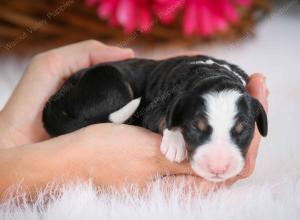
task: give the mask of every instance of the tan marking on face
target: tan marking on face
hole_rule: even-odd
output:
[[[165,117],[162,117],[160,120],[159,127],[159,131],[161,134],[166,127],[166,121]]]
[[[197,123],[197,127],[202,131],[205,131],[206,130],[208,125],[207,126],[207,121],[204,119],[199,119]]]
[[[244,127],[244,125],[242,121],[238,121],[236,125],[235,126],[235,130],[237,133],[241,133],[243,131]]]

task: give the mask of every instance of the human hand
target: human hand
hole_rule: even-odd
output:
[[[21,80],[0,115],[0,148],[11,148],[1,152],[1,156],[11,159],[2,161],[0,168],[3,172],[2,177],[3,188],[16,181],[21,177],[28,186],[40,184],[45,184],[61,175],[71,179],[78,177],[86,178],[91,177],[99,184],[115,185],[124,181],[125,179],[132,183],[145,184],[157,176],[161,176],[181,174],[188,174],[192,172],[187,164],[174,164],[165,159],[161,154],[159,148],[161,137],[145,129],[132,126],[106,124],[90,126],[73,133],[41,142],[41,141],[49,138],[43,127],[41,119],[42,110],[49,97],[57,91],[66,78],[78,70],[102,62],[133,57],[133,51],[107,46],[95,41],[86,41],[46,52],[36,56],[27,68]],[[11,174],[19,174],[8,179],[6,171],[15,169]],[[115,138],[122,136],[122,142]],[[24,147],[14,149],[10,147],[22,146]],[[14,160],[20,156],[23,160]]]
[[[118,126],[107,124],[90,126],[74,133],[43,141],[49,138],[42,125],[41,116],[43,108],[50,96],[56,92],[64,81],[73,73],[80,69],[88,67],[97,63],[114,60],[132,58],[134,53],[130,50],[107,46],[95,41],[87,41],[48,51],[36,56],[28,66],[23,76],[8,102],[0,114],[0,148],[10,148],[1,152],[1,156],[10,160],[1,160],[2,164],[0,166],[3,188],[17,181],[21,177],[27,185],[47,184],[47,182],[57,178],[60,174],[71,179],[77,176],[84,178],[91,177],[101,184],[109,183],[115,185],[127,179],[133,183],[141,184],[151,180],[157,175],[162,176],[180,173],[189,173],[185,171],[190,168],[186,165],[174,164],[166,160],[160,152],[159,147],[161,141],[160,136],[144,129],[131,126]],[[7,178],[7,170],[12,170],[11,174],[19,175]],[[120,136],[122,131],[123,145],[116,137]],[[22,144],[22,148],[13,148]],[[21,156],[23,160],[14,160]],[[103,170],[99,169],[101,163]]]
[[[166,187],[166,190],[177,182],[187,188],[194,186],[198,190],[207,191],[211,189],[211,184],[198,177],[190,176],[193,172],[187,162],[178,164],[170,162],[161,154],[160,149],[161,136],[146,129],[139,127],[128,125],[117,125],[109,123],[103,123],[89,126],[68,134],[46,140],[38,143],[4,149],[0,149],[0,201],[3,194],[8,187],[17,183],[23,189],[34,196],[36,192],[43,189],[50,183],[54,183],[59,186],[76,181],[86,181],[91,180],[95,186],[105,187],[122,188],[128,184],[132,184],[137,186],[142,190],[150,183],[159,179],[162,183],[162,187]]]
[[[156,177],[166,179],[176,180],[183,175],[189,175],[189,179],[198,186],[207,190],[215,188],[216,184],[207,182],[200,177],[190,176],[194,174],[187,162],[180,164],[172,163],[165,159],[158,149],[161,141],[160,136],[144,129],[126,125],[118,126],[110,124],[103,124],[90,126],[68,135],[61,139],[71,136],[78,147],[71,148],[65,154],[76,151],[70,159],[75,164],[70,167],[76,167],[82,170],[81,174],[88,176],[94,177],[97,182],[104,184],[109,184],[124,183],[125,179],[132,183],[145,184]],[[10,140],[7,146],[15,146],[28,144],[46,139],[48,136],[43,128],[41,120],[41,115],[44,105],[48,99],[70,75],[80,69],[94,64],[100,62],[108,61],[114,59],[125,59],[133,56],[132,51],[106,46],[98,42],[91,41],[81,43],[53,50],[37,56],[28,67],[22,79],[10,100],[0,115],[1,121],[6,123],[6,128],[12,135],[7,138],[2,138],[2,140]],[[247,155],[246,165],[244,170],[239,177],[234,178],[229,184],[241,178],[245,178],[253,172],[260,136],[256,129],[255,135]],[[250,93],[262,102],[266,108],[267,90],[260,79],[264,78],[258,74],[251,77],[249,88]],[[101,163],[104,168],[103,175],[99,169]],[[62,141],[62,145],[67,145],[68,141]],[[106,54],[108,50],[111,54]],[[45,71],[45,75],[40,73]]]
[[[160,145],[162,137],[158,134],[144,128],[124,124],[118,125],[110,123],[103,123],[89,126],[68,134],[52,139],[55,140],[62,140],[63,145],[70,146],[70,142],[72,147],[65,147],[65,154],[72,155],[70,164],[64,167],[72,167],[74,171],[68,171],[84,178],[91,177],[96,185],[115,187],[123,186],[127,184],[135,184],[141,188],[156,180],[161,180],[169,186],[169,181],[182,183],[182,175],[190,181],[185,183],[187,187],[194,183],[199,188],[204,188],[204,180],[200,177],[195,176],[188,162],[178,163],[171,162],[162,155],[160,149]]]
[[[90,40],[78,43],[55,49],[40,54],[34,57],[26,69],[24,74],[8,102],[0,114],[0,148],[18,146],[38,142],[47,139],[48,136],[42,125],[41,117],[44,106],[50,96],[54,94],[68,77],[75,72],[83,68],[86,68],[101,62],[111,61],[132,58],[134,55],[132,50],[128,49],[123,49],[116,47],[108,46],[94,40]]]

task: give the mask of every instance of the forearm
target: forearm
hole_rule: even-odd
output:
[[[0,152],[0,192],[1,198],[3,194],[9,187],[20,183],[23,188],[32,194],[36,189],[40,189],[46,186],[50,182],[54,181],[58,184],[69,181],[77,177],[82,178],[83,176],[81,171],[74,164],[75,158],[76,158],[68,148],[72,147],[73,141],[68,135],[63,137],[54,139],[36,144],[21,146],[17,148],[1,149]]]

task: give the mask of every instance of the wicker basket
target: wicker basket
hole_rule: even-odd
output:
[[[203,39],[199,37],[191,37],[187,38],[182,35],[181,28],[179,20],[170,26],[163,26],[158,23],[154,25],[153,30],[147,34],[143,34],[136,32],[126,36],[121,28],[110,28],[107,23],[98,19],[95,8],[90,8],[84,5],[82,1],[78,0],[66,0],[62,1],[54,0],[24,0],[20,1],[10,0],[2,0],[0,4],[0,49],[1,53],[6,53],[10,52],[17,53],[32,53],[62,45],[69,43],[92,38],[120,46],[129,47],[134,43],[138,43],[144,45],[149,45],[161,43],[171,43],[190,44],[208,41],[208,39]],[[217,34],[209,39],[209,41],[220,40],[225,40],[230,41],[242,37],[246,33],[252,33],[255,25],[258,20],[270,10],[270,2],[267,0],[255,0],[251,8],[242,12],[242,16],[240,22],[231,27],[228,32],[221,34]]]

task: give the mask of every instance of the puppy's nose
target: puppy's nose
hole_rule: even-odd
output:
[[[229,167],[229,163],[225,162],[227,163],[210,164],[209,165],[208,167],[210,172],[211,173],[215,175],[220,175],[226,173]]]
[[[226,165],[227,166],[213,167],[209,167],[210,172],[215,175],[218,175],[226,173],[227,169],[228,171],[228,166]]]

